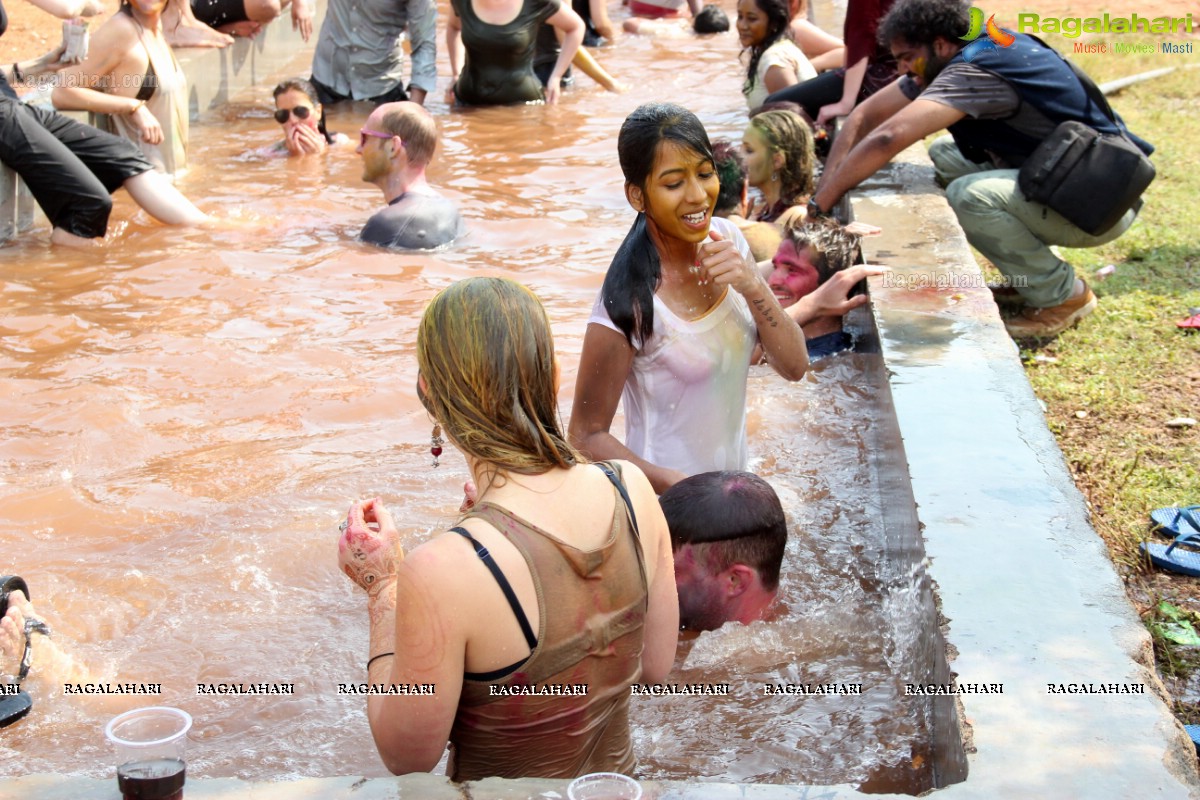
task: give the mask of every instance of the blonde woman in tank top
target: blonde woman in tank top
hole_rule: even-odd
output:
[[[635,766],[628,716],[631,683],[662,681],[671,667],[677,639],[678,607],[669,534],[653,490],[642,472],[627,462],[587,463],[568,442],[556,408],[558,373],[548,319],[536,297],[526,287],[500,278],[472,278],[451,285],[432,300],[417,330],[418,395],[435,422],[432,452],[439,455],[441,434],[462,453],[478,491],[470,490],[458,525],[404,554],[394,519],[378,498],[351,506],[339,544],[339,563],[348,576],[368,593],[370,644],[364,663],[368,683],[432,687],[433,693],[368,696],[367,711],[372,734],[385,765],[395,774],[433,770],[450,744],[449,776],[458,782],[491,776],[567,778],[598,771],[631,772]]]
[[[82,110],[105,116],[101,126],[138,144],[144,155],[161,172],[176,178],[187,166],[188,109],[186,79],[163,35],[161,17],[167,0],[123,0],[119,10],[98,29],[91,39],[88,56],[82,63],[60,71],[58,85],[52,93],[52,101],[58,110]]]

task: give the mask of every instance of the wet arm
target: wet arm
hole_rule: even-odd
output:
[[[765,73],[763,81],[764,86],[769,93],[774,93],[797,83],[798,79],[795,70],[788,66],[776,64],[768,68]]]
[[[586,330],[569,427],[571,442],[593,461],[615,458],[631,461],[644,473],[657,492],[664,491],[684,476],[677,471],[657,466],[637,456],[609,432],[623,388],[632,367],[634,351],[621,333],[596,323],[590,323]]]
[[[104,10],[103,3],[98,0],[28,0],[32,5],[61,19],[71,19],[77,17],[90,17],[100,13]]]
[[[649,586],[648,608],[644,628],[643,672],[642,680],[652,683],[663,681],[670,671],[675,657],[679,626],[678,596],[675,582],[674,565],[669,529],[653,488],[644,474],[626,466],[622,473],[636,511],[647,567]]]
[[[589,0],[589,9],[591,22],[597,33],[602,37],[610,41],[614,39],[614,31],[612,23],[608,13],[607,4],[606,0]]]
[[[445,39],[451,72],[451,85],[453,86],[459,76],[464,57],[464,48],[461,37],[461,21],[452,5],[449,6],[445,33]]]
[[[111,79],[125,57],[137,43],[137,35],[131,19],[126,25],[120,18],[112,18],[91,37],[87,58],[78,64],[70,66],[60,71],[56,87],[51,94],[51,102],[58,110],[80,110],[111,114],[130,114],[142,104],[131,96],[124,96],[100,90],[107,79]]]
[[[899,89],[897,82],[893,82],[855,108],[843,123],[834,141],[815,194],[819,193],[830,181],[833,175],[837,172],[848,155],[862,140],[890,118],[908,105],[910,101]],[[828,211],[832,206],[822,206],[823,210]]]
[[[814,68],[820,70],[843,66],[845,57],[843,41],[805,19],[797,19],[792,20],[791,27],[794,41],[813,64]],[[818,66],[816,58],[830,55],[837,60],[829,64]]]
[[[857,186],[889,162],[898,153],[928,135],[944,129],[963,118],[966,114],[951,107],[934,101],[917,99],[911,102],[863,137],[841,160],[831,172],[828,168],[813,199],[823,211],[829,211],[845,193]]]
[[[16,77],[12,66],[18,67],[23,80],[59,71],[63,66],[59,61],[64,51],[64,46],[60,43],[56,48],[38,57],[0,66],[0,73],[10,85],[15,86],[21,83]]]
[[[367,682],[389,684],[433,684],[433,695],[374,695],[367,697],[368,718],[376,746],[385,765],[394,774],[432,771],[444,753],[460,698],[464,671],[465,633],[459,618],[445,600],[454,584],[454,565],[448,563],[437,547],[426,546],[413,551],[398,567],[393,585],[380,591],[378,600],[370,605],[371,655],[392,652],[396,655],[378,659],[370,668]]]
[[[758,331],[759,342],[771,366],[783,377],[789,380],[799,380],[807,370],[809,365],[807,347],[802,328],[784,311],[755,264],[753,270],[759,288],[743,293],[753,315]]]
[[[561,49],[552,72],[547,82],[547,87],[559,87],[564,74],[574,59],[581,46],[584,34],[584,25],[581,18],[573,11],[568,3],[563,3],[557,12],[548,18],[547,22],[557,29],[560,36]]]
[[[597,62],[586,47],[580,46],[572,63],[607,91],[614,92],[620,91],[620,87],[616,80]]]
[[[436,21],[437,9],[435,0],[408,0],[407,5],[408,18],[407,25],[408,34],[411,45],[411,76],[408,90],[413,101],[423,104],[426,95],[436,89],[437,80],[436,53]]]

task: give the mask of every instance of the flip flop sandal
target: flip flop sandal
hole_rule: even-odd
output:
[[[1157,532],[1164,532],[1173,537],[1178,537],[1184,534],[1200,535],[1200,505],[1193,505],[1184,507],[1166,507],[1153,510],[1150,514],[1151,524],[1151,530]]]
[[[1188,734],[1197,750],[1198,755],[1200,755],[1200,725],[1184,725],[1185,730]]]
[[[1139,544],[1139,548],[1155,566],[1168,571],[1200,578],[1200,552],[1179,548],[1180,544],[1200,547],[1200,534],[1183,533],[1169,545],[1144,542]]]
[[[31,667],[32,657],[31,639],[34,632],[49,636],[51,631],[43,622],[29,617],[24,624],[25,648],[16,680],[0,686],[0,691],[6,692],[0,698],[0,729],[11,725],[28,715],[32,707],[32,700],[28,692],[19,689],[20,684],[25,680]],[[26,582],[18,576],[0,576],[0,617],[7,613],[9,593],[20,589],[27,599],[31,596]],[[9,687],[18,687],[15,691]],[[8,694],[9,690],[15,693]]]
[[[0,576],[0,619],[6,614],[8,606],[8,598],[10,593],[15,590],[20,590],[29,600],[29,589],[27,584],[21,577],[13,575],[14,576]]]

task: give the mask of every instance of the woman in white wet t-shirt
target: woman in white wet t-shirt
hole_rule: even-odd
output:
[[[688,475],[715,470],[741,470],[746,468],[745,395],[751,352],[759,341],[775,370],[790,380],[800,379],[809,365],[802,331],[783,310],[754,264],[747,243],[735,226],[711,215],[719,189],[710,142],[700,121],[689,111],[669,103],[639,106],[623,123],[618,145],[627,198],[638,216],[608,270],[585,335],[570,427],[571,439],[593,459],[622,458],[638,464],[659,493]],[[619,398],[623,398],[627,429],[624,446],[609,431]]]

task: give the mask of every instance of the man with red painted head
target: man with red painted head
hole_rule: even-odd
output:
[[[770,485],[750,472],[718,471],[698,474],[679,481],[658,497],[671,534],[681,627],[690,630],[714,630],[730,620],[745,624],[768,617],[774,607],[787,535],[786,521],[780,500]]]
[[[858,252],[859,237],[834,220],[819,218],[787,230],[772,260],[773,269],[767,282],[786,312],[795,307],[799,300],[827,281],[835,274],[853,265]],[[854,340],[842,330],[842,315],[829,315],[810,319],[802,325],[811,362],[851,348]]]

